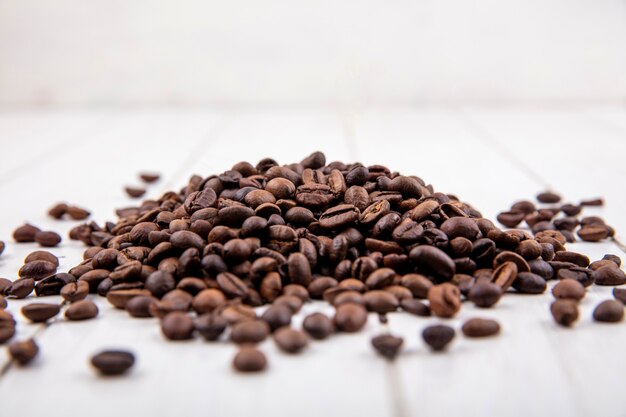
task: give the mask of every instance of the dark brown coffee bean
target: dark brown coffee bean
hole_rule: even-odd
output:
[[[91,364],[100,374],[108,376],[120,375],[125,373],[135,364],[135,357],[131,352],[118,350],[106,350],[94,355],[91,359]]]
[[[32,338],[28,340],[19,342],[14,342],[9,345],[8,349],[11,359],[21,366],[25,366],[29,364],[37,355],[39,351],[39,347]]]
[[[427,317],[431,316],[431,312],[428,306],[422,302],[416,299],[410,298],[412,299],[404,299],[400,301],[400,306],[402,310],[407,312],[411,314],[423,317]]]
[[[89,217],[91,214],[89,211],[83,208],[75,206],[69,206],[66,211],[66,214],[73,220],[83,220]]]
[[[24,264],[27,264],[31,262],[38,261],[46,261],[54,264],[55,268],[59,266],[59,261],[57,257],[51,253],[47,251],[43,250],[38,250],[30,253],[24,260]]]
[[[167,293],[171,291],[176,287],[176,283],[175,279],[172,274],[164,271],[154,271],[148,278],[145,283],[146,289],[150,291],[155,297],[160,298]]]
[[[512,228],[517,227],[524,219],[527,213],[519,211],[509,211],[507,212],[502,212],[497,215],[497,220],[503,225],[507,227]]]
[[[184,250],[191,248],[195,248],[202,251],[205,244],[204,240],[198,235],[190,231],[185,230],[181,230],[174,233],[170,236],[170,242],[173,247]]]
[[[578,318],[579,315],[578,310],[578,306],[576,301],[569,299],[558,299],[551,304],[550,310],[556,322],[561,325],[567,327],[571,326]]]
[[[548,191],[540,193],[536,196],[537,200],[542,203],[551,204],[558,203],[561,199],[561,197],[557,194],[553,192]]]
[[[320,340],[324,339],[331,335],[335,330],[335,328],[332,320],[325,315],[321,313],[313,313],[304,318],[302,325],[303,330],[307,332],[312,338]]]
[[[435,286],[430,289],[428,295],[429,305],[432,313],[440,317],[447,318],[453,317],[460,309],[461,305],[460,292],[459,288],[452,284],[448,283],[444,283]]]
[[[204,339],[208,341],[216,341],[223,334],[228,324],[227,320],[219,314],[207,313],[199,316],[194,322],[195,328]]]
[[[132,198],[139,198],[143,196],[146,192],[146,189],[144,188],[132,186],[126,186],[124,189],[128,196]]]
[[[305,286],[307,286],[312,282],[311,268],[307,258],[303,254],[299,253],[293,253],[289,255],[287,264],[288,274],[291,280],[291,282]]]
[[[538,275],[531,272],[522,272],[518,273],[516,278],[513,282],[512,286],[517,292],[525,294],[540,294],[546,291],[547,285],[545,279]]]
[[[65,316],[68,320],[77,321],[90,319],[95,318],[98,314],[99,310],[95,303],[86,299],[74,302],[65,310]]]
[[[267,361],[265,355],[261,351],[249,346],[243,346],[234,357],[233,365],[236,370],[240,372],[258,372],[264,370],[267,366]]]
[[[575,301],[579,301],[585,296],[586,292],[584,286],[579,282],[575,280],[566,278],[561,280],[553,287],[552,292],[553,296],[558,299],[570,299]]]
[[[362,329],[365,325],[367,321],[367,312],[365,308],[359,304],[347,303],[341,305],[336,308],[336,312],[333,320],[337,329],[344,332],[356,332]]]
[[[492,282],[500,286],[504,293],[513,283],[517,279],[518,269],[516,263],[507,261],[498,266],[494,271],[492,277]]]
[[[333,230],[343,228],[355,223],[360,218],[360,212],[355,206],[347,204],[343,204],[331,208],[322,213],[319,219],[320,226],[324,228]]]
[[[288,307],[292,312],[294,314],[298,313],[302,307],[303,303],[302,298],[292,295],[284,295],[277,297],[274,301],[273,305],[284,305]]]
[[[619,268],[615,266],[604,266],[599,268],[592,272],[592,276],[594,280],[596,285],[610,286],[614,286],[626,284],[626,274]]]
[[[199,314],[207,313],[212,312],[216,309],[225,304],[226,298],[223,292],[217,289],[211,288],[200,291],[193,299],[191,306],[193,310]]]
[[[16,242],[35,242],[35,235],[41,230],[33,225],[28,224],[24,224],[16,229],[13,233],[13,237]]]
[[[448,237],[451,240],[457,237],[463,237],[473,241],[483,236],[482,235],[474,219],[463,217],[452,217],[441,224],[440,228]]]
[[[476,338],[493,336],[500,332],[500,326],[498,322],[494,320],[490,319],[478,318],[473,318],[468,320],[463,324],[462,329],[463,334],[467,337]]]
[[[272,331],[274,331],[279,328],[290,325],[294,312],[285,304],[276,304],[269,306],[262,315],[262,319],[267,323]]]
[[[394,336],[389,334],[384,334],[375,337],[371,339],[371,343],[375,350],[382,356],[386,358],[391,360],[395,358],[399,353],[403,343],[403,338]]]
[[[450,342],[454,339],[455,333],[454,329],[452,327],[445,325],[433,325],[425,328],[422,333],[422,337],[426,343],[432,350],[439,351],[444,350]]]
[[[584,241],[592,242],[596,242],[601,240],[609,236],[609,229],[605,225],[601,224],[590,224],[592,225],[583,226],[578,230],[577,235]]]
[[[82,300],[86,298],[89,293],[89,285],[87,281],[80,281],[75,282],[71,282],[62,287],[60,294],[63,298],[65,300],[72,303],[73,302]]]
[[[62,238],[58,233],[51,231],[40,231],[35,234],[34,240],[41,246],[48,247],[56,247],[61,242]]]
[[[18,275],[22,278],[31,278],[35,280],[40,280],[45,277],[54,274],[56,271],[56,265],[51,262],[43,260],[38,260],[29,262],[22,266],[18,272]]]
[[[187,340],[193,338],[194,326],[192,318],[184,312],[179,311],[175,311],[169,313],[162,318],[161,323],[161,329],[164,336],[170,340]]]
[[[159,180],[160,178],[160,174],[155,172],[142,172],[138,174],[140,178],[143,182],[149,183],[153,183]]]
[[[593,319],[599,322],[614,323],[622,321],[624,316],[624,304],[619,301],[615,300],[605,300],[596,306],[593,312]]]
[[[554,260],[561,262],[568,262],[573,263],[581,267],[588,267],[590,263],[590,259],[585,255],[579,253],[567,251],[562,251],[555,253]]]
[[[614,288],[612,292],[614,298],[620,301],[624,304],[626,304],[626,289],[620,288]]]
[[[227,321],[229,325],[245,320],[248,320],[256,318],[255,310],[251,307],[246,305],[240,304],[232,304],[222,308],[220,313],[223,318]]]
[[[33,290],[35,285],[35,281],[31,278],[23,278],[15,281],[7,288],[5,290],[5,295],[16,298],[21,299],[26,298]]]
[[[233,274],[228,272],[224,272],[217,276],[217,283],[224,294],[232,298],[245,298],[248,293],[248,287],[245,282]]]
[[[373,290],[365,293],[363,297],[365,304],[366,308],[370,311],[378,313],[387,313],[391,312],[396,311],[399,305],[399,301],[394,295],[389,292],[381,290]]]
[[[477,282],[473,285],[468,294],[468,298],[478,307],[487,308],[491,307],[497,303],[503,294],[502,288],[498,285],[494,283],[482,281],[483,282]]]
[[[60,219],[66,214],[68,207],[69,206],[65,203],[58,203],[51,207],[48,211],[48,215],[56,219]]]
[[[153,316],[150,313],[150,305],[158,300],[157,298],[147,295],[141,295],[133,297],[126,302],[125,308],[132,317],[141,318],[148,318]]]
[[[456,271],[455,265],[451,258],[444,252],[442,250],[432,246],[421,245],[412,249],[409,254],[411,260],[419,269],[445,280],[450,280]]]
[[[232,327],[230,335],[230,340],[237,344],[245,344],[247,343],[254,344],[262,342],[270,334],[270,327],[266,321],[260,320],[248,320],[237,323]]]
[[[22,307],[21,311],[24,316],[33,322],[45,322],[50,319],[57,315],[60,311],[60,307],[58,304],[42,303],[32,303]]]
[[[308,338],[304,332],[285,326],[275,331],[273,335],[273,338],[277,346],[283,351],[287,353],[297,353],[303,350],[308,344]]]

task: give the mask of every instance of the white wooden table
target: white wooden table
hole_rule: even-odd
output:
[[[239,375],[230,368],[236,347],[226,342],[165,342],[154,319],[133,320],[95,296],[102,313],[97,319],[84,322],[58,322],[47,328],[27,323],[18,311],[26,301],[8,301],[19,323],[15,341],[36,334],[41,356],[28,368],[12,367],[0,381],[0,416],[223,416],[490,416],[626,416],[626,396],[622,393],[626,372],[626,324],[604,325],[590,321],[591,310],[600,300],[611,298],[611,288],[592,287],[581,305],[581,319],[573,330],[556,327],[547,309],[552,295],[532,296],[508,295],[492,310],[478,310],[468,303],[450,323],[458,328],[467,317],[494,317],[502,323],[502,335],[488,340],[470,340],[459,336],[446,354],[429,353],[419,335],[424,327],[440,320],[399,314],[390,315],[390,329],[405,338],[405,353],[393,364],[376,357],[368,341],[382,329],[373,316],[364,331],[355,335],[339,335],[323,342],[314,342],[298,357],[279,353],[270,339],[261,345],[269,360],[269,370],[259,375]],[[442,191],[456,194],[492,218],[518,198],[530,198],[549,186],[562,193],[568,202],[603,195],[607,206],[585,212],[604,216],[624,241],[626,227],[624,183],[626,179],[626,109],[617,107],[572,107],[541,109],[430,108],[422,109],[398,108],[361,111],[327,110],[266,110],[162,109],[77,111],[3,110],[0,114],[0,235],[8,244],[0,260],[0,276],[15,278],[24,257],[37,246],[12,243],[11,231],[24,220],[65,234],[76,222],[51,220],[45,213],[54,202],[65,200],[91,209],[97,222],[114,218],[114,208],[133,204],[122,191],[124,185],[137,183],[136,172],[152,169],[163,173],[163,180],[150,188],[146,197],[157,197],[162,191],[182,186],[193,172],[204,175],[223,171],[244,158],[253,162],[270,155],[282,163],[295,161],[320,148],[329,159],[381,163],[401,172],[419,175]],[[89,356],[103,348],[129,348],[137,354],[137,365],[126,378],[98,378],[88,364]],[[84,246],[66,239],[54,252],[61,257],[61,271],[79,263]],[[606,253],[625,255],[613,242],[594,244],[575,243],[569,247],[597,259]],[[305,305],[303,313],[333,310],[320,302]],[[5,348],[0,355],[0,365],[7,361]]]

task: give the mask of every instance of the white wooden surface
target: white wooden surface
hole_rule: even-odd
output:
[[[374,355],[368,340],[382,330],[374,316],[360,335],[338,335],[325,342],[315,342],[300,356],[281,355],[270,340],[260,345],[270,361],[267,373],[241,376],[231,370],[231,359],[237,348],[227,342],[207,343],[201,340],[174,343],[163,340],[155,319],[137,320],[109,307],[105,299],[94,297],[102,312],[96,320],[79,323],[59,321],[47,328],[26,323],[18,309],[30,300],[8,302],[19,323],[16,340],[36,333],[42,354],[29,368],[12,368],[0,380],[0,417],[44,415],[57,416],[170,415],[205,416],[409,416],[626,416],[626,399],[622,392],[626,363],[626,324],[604,325],[591,322],[591,310],[601,300],[610,298],[611,288],[592,287],[581,306],[581,320],[573,330],[555,326],[547,309],[552,296],[506,296],[493,310],[478,310],[466,303],[458,317],[447,321],[458,328],[465,319],[477,316],[497,318],[504,329],[498,338],[476,341],[458,337],[446,354],[431,354],[418,336],[426,325],[441,321],[394,313],[390,319],[390,330],[405,337],[405,354],[391,364]],[[626,109],[617,107],[585,107],[564,109],[402,108],[361,111],[281,110],[218,111],[209,109],[66,112],[10,111],[0,112],[0,192],[2,196],[0,235],[9,244],[0,259],[0,276],[14,278],[23,258],[35,245],[11,243],[11,232],[22,220],[65,233],[75,222],[50,220],[45,213],[49,206],[61,199],[90,208],[99,222],[113,218],[114,208],[132,204],[124,195],[122,186],[137,182],[136,172],[152,168],[163,173],[163,179],[149,189],[148,198],[173,187],[181,187],[191,173],[207,174],[225,170],[240,159],[258,160],[269,155],[281,162],[297,161],[315,149],[325,150],[327,158],[382,163],[403,172],[421,175],[438,189],[458,195],[492,217],[518,198],[531,198],[548,185],[563,193],[567,201],[603,195],[608,206],[587,211],[605,216],[624,239],[624,156],[626,152]],[[87,360],[96,351],[111,347],[130,348],[139,360],[131,373],[125,378],[97,378]],[[80,261],[83,245],[66,240],[54,252],[61,257],[61,269],[66,269]],[[596,259],[607,253],[624,254],[612,243],[570,245]],[[309,303],[295,321],[297,327],[303,315],[315,311],[333,312],[325,303]],[[2,349],[0,366],[8,359]]]

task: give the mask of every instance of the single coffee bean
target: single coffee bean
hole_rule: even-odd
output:
[[[492,307],[494,305],[499,301],[503,293],[502,288],[497,284],[490,282],[481,281],[474,284],[471,288],[468,294],[468,299],[474,303],[477,307],[486,308]]]
[[[34,240],[40,245],[46,247],[56,247],[61,242],[62,238],[58,233],[51,231],[40,231],[35,234]]]
[[[464,323],[462,327],[462,331],[465,336],[473,338],[486,337],[492,336],[498,334],[500,331],[500,326],[498,322],[494,320],[490,319],[478,318],[473,318],[468,320]]]
[[[622,321],[624,316],[624,304],[619,301],[615,300],[605,300],[596,306],[593,312],[593,318],[595,321],[602,322],[613,323]]]
[[[301,298],[294,295],[283,295],[276,298],[274,301],[273,305],[285,305],[291,310],[292,314],[298,313],[302,307],[303,303]]]
[[[440,351],[446,348],[448,344],[452,341],[455,335],[455,331],[452,327],[445,325],[433,325],[425,328],[422,333],[422,337],[427,345],[432,349],[436,351]]]
[[[518,269],[516,263],[508,261],[499,265],[494,271],[492,277],[492,282],[500,286],[504,293],[513,283],[517,277]]]
[[[43,250],[38,250],[30,253],[24,260],[24,264],[27,264],[31,262],[38,261],[46,261],[54,264],[55,268],[59,266],[59,261],[57,257],[51,253],[47,251]]]
[[[428,294],[429,305],[432,313],[440,317],[447,318],[453,317],[460,309],[461,306],[460,291],[458,287],[449,283],[442,283],[431,288]]]
[[[60,294],[63,298],[65,300],[71,303],[85,299],[89,293],[89,286],[88,282],[80,280],[76,282],[71,282],[62,287]]]
[[[151,292],[146,289],[140,288],[136,288],[134,289],[127,289],[113,290],[109,291],[106,295],[107,300],[115,307],[119,309],[125,309],[129,301],[138,296],[150,296]]]
[[[128,196],[132,198],[139,198],[143,196],[146,192],[146,189],[144,188],[132,186],[126,186],[124,189]]]
[[[584,297],[586,293],[585,288],[581,283],[575,280],[566,278],[561,280],[553,287],[552,292],[553,296],[558,299],[570,299],[575,301],[579,301]]]
[[[243,344],[248,343],[253,344],[262,342],[270,334],[270,327],[266,321],[260,320],[250,320],[237,323],[231,328],[230,339],[237,344]]]
[[[92,365],[100,374],[108,376],[120,375],[125,373],[135,364],[135,358],[134,354],[128,351],[118,350],[105,350],[93,356],[90,361]]]
[[[66,214],[73,220],[83,220],[89,217],[91,214],[89,211],[83,208],[76,206],[69,206],[66,211]]]
[[[165,315],[161,321],[161,329],[164,336],[170,340],[187,340],[193,338],[194,326],[192,318],[184,312],[174,311]]]
[[[497,220],[503,225],[509,228],[514,228],[518,226],[524,219],[527,213],[519,211],[508,211],[506,212],[502,212],[497,215]]]
[[[243,346],[234,357],[233,365],[236,370],[242,372],[258,372],[264,370],[267,366],[267,361],[265,355],[261,351],[249,346]]]
[[[155,297],[160,298],[167,293],[173,290],[176,286],[176,282],[174,276],[168,272],[164,271],[155,271],[148,277],[145,283],[145,288],[151,292]]]
[[[363,297],[366,308],[370,311],[381,313],[387,313],[391,312],[396,311],[399,305],[398,299],[391,293],[386,291],[380,290],[373,290],[365,293]]]
[[[256,314],[254,309],[252,307],[241,304],[231,304],[221,309],[221,316],[231,325],[244,320],[247,320],[256,318]]]
[[[232,298],[245,298],[248,293],[248,287],[244,281],[243,281],[234,274],[227,272],[223,272],[225,273],[220,273],[217,277],[217,284],[224,294]]]
[[[5,298],[1,295],[0,296],[0,309],[5,309],[7,306],[7,302]]]
[[[403,338],[391,335],[392,334],[384,334],[375,337],[371,339],[371,343],[375,350],[382,356],[388,359],[393,360],[399,353],[403,343]]]
[[[562,326],[569,327],[577,320],[579,315],[578,310],[578,306],[576,301],[569,299],[558,299],[551,304],[550,309],[555,321]]]
[[[559,269],[557,273],[557,277],[559,280],[570,279],[575,280],[582,284],[584,287],[588,287],[594,283],[595,277],[592,270],[574,266],[570,266],[572,267]]]
[[[261,317],[268,324],[272,332],[279,328],[290,325],[294,312],[288,305],[284,304],[272,304],[269,308],[265,310]]]
[[[226,298],[223,292],[217,289],[213,288],[209,288],[201,291],[193,298],[191,306],[194,311],[199,314],[207,313],[212,312],[218,308],[226,303]]]
[[[71,304],[65,312],[65,316],[68,320],[77,321],[91,319],[97,316],[99,311],[95,303],[89,300],[85,299],[84,300],[76,301]]]
[[[410,298],[412,299],[405,299],[401,300],[400,305],[403,311],[405,311],[411,314],[423,317],[427,317],[431,316],[431,312],[428,306],[422,302],[416,299]]]
[[[13,237],[16,242],[24,243],[27,242],[35,242],[35,235],[41,230],[33,225],[28,224],[24,224],[24,225],[17,228],[13,233]]]
[[[519,272],[516,278],[513,282],[512,287],[520,293],[527,294],[540,294],[546,291],[547,285],[545,279],[538,275],[531,272]]]
[[[308,338],[304,332],[285,326],[275,331],[273,335],[273,338],[277,346],[283,351],[287,353],[297,353],[304,349],[308,344]]]
[[[429,279],[422,275],[418,274],[414,274],[410,273],[403,276],[399,284],[403,286],[410,290],[414,297],[424,299],[428,297],[428,291],[432,288],[434,284]]]
[[[147,295],[139,295],[133,297],[126,302],[125,308],[132,317],[141,318],[147,318],[152,317],[150,310],[150,305],[158,300],[157,298]]]
[[[8,350],[12,360],[19,364],[20,366],[24,366],[30,363],[37,355],[39,351],[39,347],[32,338],[28,340],[19,342],[13,342],[8,346]]]
[[[626,304],[626,289],[622,288],[614,288],[612,292],[613,295],[615,299],[620,301],[624,304]]]
[[[337,329],[344,332],[356,332],[362,329],[365,325],[367,321],[367,311],[363,306],[353,303],[347,303],[341,305],[336,308],[336,312],[333,320]]]
[[[619,268],[615,266],[604,266],[599,268],[592,272],[592,276],[594,280],[596,285],[616,286],[626,284],[626,274]]]
[[[445,280],[450,280],[456,271],[455,265],[451,258],[443,251],[433,246],[421,245],[412,249],[409,254],[411,261],[419,268],[433,275]]]
[[[393,269],[389,268],[381,268],[373,271],[367,278],[365,282],[366,286],[372,289],[379,288],[383,288],[390,285],[395,277],[396,273]]]
[[[32,303],[25,306],[21,309],[22,314],[32,322],[45,322],[50,319],[57,315],[60,311],[60,307],[58,304],[40,303]]]
[[[324,339],[334,333],[335,328],[332,320],[325,315],[321,313],[313,313],[304,318],[302,325],[303,330],[307,332],[312,338],[320,340]]]
[[[225,330],[228,325],[227,320],[223,316],[212,313],[207,313],[199,316],[194,322],[195,328],[202,337],[209,341],[214,341],[218,339]]]
[[[140,179],[144,182],[149,183],[153,183],[159,180],[160,178],[160,174],[155,172],[141,172],[139,175]]]
[[[537,201],[542,202],[540,203],[552,204],[557,203],[561,201],[561,197],[557,194],[553,192],[547,191],[541,193],[537,195]]]

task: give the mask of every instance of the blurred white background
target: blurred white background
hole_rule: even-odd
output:
[[[478,103],[570,103],[585,102],[623,104],[626,100],[626,2],[622,0],[384,0],[232,0],[226,1],[204,0],[0,0],[0,105],[88,105],[183,104],[240,105],[317,104],[360,105]]]

